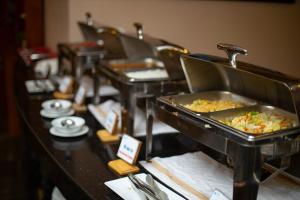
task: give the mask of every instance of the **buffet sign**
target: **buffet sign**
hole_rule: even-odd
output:
[[[118,120],[119,122],[118,118],[119,118],[118,114],[114,111],[113,110],[109,112],[106,117],[104,126],[109,133],[114,135],[115,134],[117,133],[118,125]]]
[[[126,134],[124,134],[122,138],[121,143],[118,150],[117,155],[117,156],[125,161],[130,164],[135,164],[136,161],[141,147],[141,142],[138,140]]]
[[[81,85],[77,91],[76,96],[75,94],[75,98],[74,100],[76,104],[81,105],[83,104],[86,97],[86,89],[84,88],[85,87]]]
[[[69,76],[66,76],[66,78],[65,76],[59,85],[59,91],[62,93],[70,93],[72,88],[73,78]]]
[[[139,172],[140,169],[135,164],[139,154],[141,147],[142,142],[128,135],[124,134],[121,141],[117,154],[117,155],[120,159],[115,160],[111,161],[108,163],[108,167],[114,172],[119,175],[124,176],[122,175],[127,175],[131,173],[135,173]]]

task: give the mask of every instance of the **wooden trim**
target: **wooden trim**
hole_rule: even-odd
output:
[[[27,45],[27,47],[31,47],[44,46],[44,0],[26,0],[25,3],[25,12],[26,16],[25,21],[25,34]]]

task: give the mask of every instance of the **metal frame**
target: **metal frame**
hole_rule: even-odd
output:
[[[162,101],[158,100],[156,101],[147,101],[147,121],[146,156],[146,160],[150,161],[152,154],[153,135],[152,134],[153,118],[155,117],[176,129],[196,141],[218,152],[227,156],[229,164],[233,166],[234,172],[233,196],[233,200],[256,200],[263,166],[265,161],[277,158],[281,158],[284,162],[282,162],[282,168],[286,168],[289,163],[290,156],[295,153],[299,152],[299,141],[295,140],[295,136],[300,135],[300,131],[292,132],[284,137],[280,136],[272,139],[261,141],[257,143],[250,142],[245,139],[243,140],[237,140],[231,137],[231,132],[223,130],[216,126],[216,124],[212,122],[200,120],[180,111],[178,108],[171,106]],[[273,151],[269,156],[264,153],[268,149],[282,149],[279,151]],[[290,148],[279,148],[282,146]]]
[[[107,65],[100,64],[97,68],[98,74],[110,80],[112,85],[117,88],[120,92],[120,99],[122,110],[122,118],[124,118],[122,126],[123,130],[121,131],[133,136],[134,130],[134,116],[137,98],[144,98],[148,99],[154,96],[159,96],[163,95],[174,94],[182,92],[187,92],[188,88],[185,80],[174,81],[170,80],[152,81],[144,82],[140,81],[136,82],[132,82],[130,79],[123,75],[122,71],[115,71]]]

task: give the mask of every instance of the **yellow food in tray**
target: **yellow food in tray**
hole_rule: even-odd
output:
[[[293,125],[293,120],[290,119],[278,114],[272,113],[273,114],[269,114],[262,112],[249,112],[245,114],[231,119],[219,120],[221,122],[227,125],[242,131],[245,132],[255,134],[260,134],[272,132],[284,129],[291,128]]]
[[[213,101],[201,99],[197,99],[199,100],[194,100],[192,104],[187,104],[183,106],[195,112],[204,112],[202,113],[212,112],[230,109],[239,108],[245,106],[241,103],[228,100],[223,100]]]

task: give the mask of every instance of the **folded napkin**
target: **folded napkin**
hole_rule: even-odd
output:
[[[128,177],[123,177],[125,178],[121,178],[103,183],[116,193],[122,198],[126,200],[138,200],[142,199],[140,197],[133,187]],[[160,189],[165,192],[170,200],[183,200],[185,199],[181,197],[175,193],[170,190],[159,183],[155,181]],[[136,177],[140,179],[145,182],[146,182],[146,174],[142,173],[143,174],[137,174]]]
[[[51,81],[47,79],[48,80],[29,80],[25,81],[25,85],[28,92],[28,93],[32,93],[49,92],[54,91],[55,87]]]
[[[119,91],[117,89],[110,85],[102,85],[101,83],[98,94],[101,96],[111,96],[118,95],[119,93]],[[87,76],[83,76],[81,79],[80,84],[87,88],[87,95],[88,97],[92,97],[94,96],[93,83],[93,79]]]
[[[54,187],[51,198],[51,200],[67,200],[65,198],[57,187]]]
[[[116,102],[112,100],[107,100],[107,101],[103,103],[96,106],[92,104],[88,105],[88,109],[99,122],[101,124],[104,126],[105,122],[106,115],[112,110],[114,110],[120,117],[121,115],[121,107],[119,102]],[[145,113],[138,108],[135,109],[134,126],[134,136],[138,137],[139,136],[145,136],[146,134],[146,118]],[[156,135],[166,133],[171,133],[178,132],[177,130],[157,120],[154,120],[153,127],[153,134]],[[118,125],[119,129],[121,129],[121,120],[119,120],[119,124]]]
[[[152,159],[153,163],[142,161],[139,163],[147,170],[166,184],[184,196],[189,199],[199,199],[198,192],[209,198],[215,189],[222,191],[226,196],[230,198],[232,197],[233,183],[233,171],[229,168],[219,163],[201,152],[197,152],[193,153],[189,153],[177,156],[162,158],[156,157]],[[277,176],[259,187],[258,200],[295,200],[300,198],[300,186],[286,179],[281,176]]]
[[[56,75],[58,72],[58,59],[56,58],[52,58],[48,59],[44,59],[40,61],[37,62],[34,68],[35,73],[39,75],[41,77],[46,77],[49,71],[50,76],[51,75]]]

